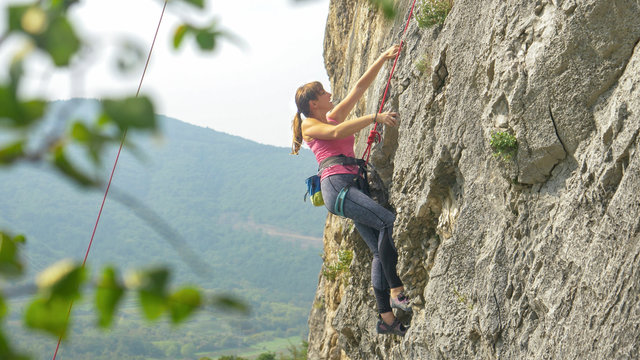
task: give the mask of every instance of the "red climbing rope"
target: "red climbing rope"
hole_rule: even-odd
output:
[[[92,233],[83,261],[82,266],[84,268],[89,254],[100,219],[112,181],[127,134],[127,129],[125,129],[123,133],[121,141],[114,163],[107,185]],[[136,93],[136,97],[138,97],[141,89],[142,83],[148,67],[153,49],[156,41],[168,1],[169,0],[165,0],[151,46],[148,55],[142,75]],[[62,340],[62,335],[58,338],[57,345],[52,360],[55,360]],[[73,301],[69,307],[65,323],[68,323],[73,305]]]
[[[401,40],[399,45],[399,49],[394,61],[386,86],[378,113],[381,113],[385,104],[386,99],[390,85],[391,80],[393,75],[404,43],[404,39],[412,16],[416,1],[414,0],[409,13],[406,24],[404,28]],[[365,161],[366,165],[369,161],[372,146],[374,142],[380,142],[381,138],[381,134],[377,131],[378,123],[376,122],[374,127],[371,131],[369,135],[367,143],[367,147],[364,152],[362,157]],[[377,117],[377,112],[375,116]]]

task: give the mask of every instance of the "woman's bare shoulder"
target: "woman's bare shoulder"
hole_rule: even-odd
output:
[[[312,117],[308,117],[303,120],[301,125],[303,138],[307,143],[314,140],[317,138],[307,135],[310,133],[316,134],[320,134],[327,131],[326,127],[332,127],[336,125],[335,123],[328,122]]]

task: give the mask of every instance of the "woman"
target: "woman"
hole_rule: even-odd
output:
[[[321,190],[327,209],[335,214],[335,205],[341,191],[346,188],[346,195],[341,203],[344,216],[352,219],[359,233],[373,253],[371,278],[380,317],[376,328],[378,333],[404,335],[407,329],[395,318],[392,308],[398,308],[407,311],[411,311],[409,300],[404,294],[404,287],[396,272],[397,252],[391,236],[395,218],[394,214],[373,200],[354,185],[354,179],[359,172],[358,166],[337,163],[324,169],[321,175]],[[398,122],[398,114],[394,112],[387,112],[369,115],[346,121],[348,115],[373,81],[386,61],[395,58],[400,48],[396,45],[384,52],[361,77],[345,99],[335,106],[331,101],[331,93],[325,91],[319,82],[313,82],[300,87],[296,94],[297,113],[293,121],[294,140],[292,153],[297,155],[303,140],[309,145],[319,163],[329,157],[341,154],[354,159],[354,134],[374,122],[395,127]],[[306,117],[303,121],[300,114]]]

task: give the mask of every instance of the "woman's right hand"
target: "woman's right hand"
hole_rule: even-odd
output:
[[[400,45],[394,45],[391,47],[380,56],[386,60],[395,59],[400,49]]]
[[[398,117],[398,113],[394,112],[385,112],[383,113],[378,113],[375,119],[376,122],[384,125],[397,126],[398,121],[399,121]]]

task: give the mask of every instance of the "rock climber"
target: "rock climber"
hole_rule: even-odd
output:
[[[404,286],[396,271],[398,254],[392,236],[392,232],[395,219],[394,213],[377,203],[363,191],[361,184],[361,174],[359,166],[339,161],[321,170],[321,190],[325,205],[330,212],[336,214],[336,200],[341,202],[342,215],[353,220],[356,228],[373,254],[371,269],[371,279],[378,309],[379,317],[376,329],[379,334],[394,334],[403,336],[408,329],[395,317],[392,309],[396,308],[407,312],[411,311],[410,301],[404,292]],[[349,114],[376,77],[385,62],[396,57],[400,48],[396,45],[382,53],[360,78],[345,98],[334,106],[331,93],[326,92],[320,82],[311,82],[298,88],[295,98],[297,109],[292,125],[293,131],[292,153],[297,154],[304,140],[314,153],[319,164],[330,157],[354,159],[354,134],[373,123],[378,123],[390,126],[397,126],[399,119],[398,112],[384,112],[346,120]],[[301,114],[305,116],[303,121]]]

